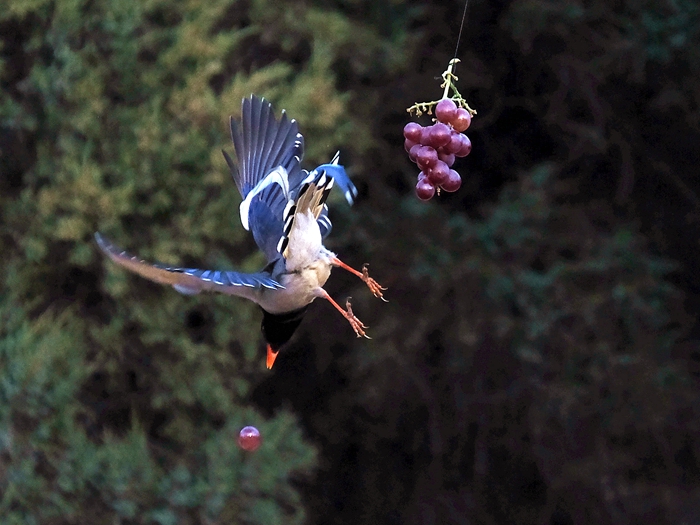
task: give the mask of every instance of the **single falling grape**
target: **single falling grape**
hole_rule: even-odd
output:
[[[419,199],[424,200],[430,200],[434,196],[435,192],[435,186],[430,183],[426,177],[420,177],[420,174],[415,190],[417,195]]]
[[[250,426],[245,426],[240,432],[238,438],[238,444],[240,448],[247,451],[252,452],[256,450],[260,447],[261,443],[261,438],[260,433],[257,428]]]

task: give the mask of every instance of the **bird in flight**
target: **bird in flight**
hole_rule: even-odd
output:
[[[342,191],[349,204],[353,203],[357,190],[339,162],[338,152],[329,164],[324,164],[309,172],[300,166],[304,151],[304,140],[294,119],[289,119],[284,111],[279,119],[275,117],[271,104],[264,99],[253,96],[242,101],[242,117],[240,125],[231,118],[230,129],[237,163],[223,150],[224,156],[243,199],[240,206],[240,216],[243,227],[252,232],[254,240],[267,259],[267,265],[257,273],[172,267],[156,263],[149,263],[125,252],[99,233],[95,234],[97,245],[115,263],[141,276],[158,283],[171,285],[178,292],[189,295],[205,291],[234,295],[254,301],[263,309],[262,332],[267,344],[266,368],[272,368],[280,348],[288,341],[300,324],[311,302],[317,298],[326,299],[345,317],[358,337],[367,337],[364,324],[354,315],[348,299],[344,309],[323,288],[334,266],[347,270],[364,281],[374,296],[384,300],[382,287],[369,276],[366,265],[359,271],[347,265],[323,245],[323,239],[332,231],[326,201],[335,182]]]

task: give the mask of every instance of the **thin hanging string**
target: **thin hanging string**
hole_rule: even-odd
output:
[[[467,10],[467,8],[469,0],[465,0],[465,4],[462,18],[459,32],[454,54],[454,58],[457,58],[458,51],[461,37],[465,21]]]
[[[453,59],[450,60],[446,73],[443,73],[443,79],[445,80],[443,98],[447,98],[448,96],[451,83],[450,75],[454,75],[456,69],[456,65],[459,61],[457,58],[458,51],[462,33],[466,17],[466,14],[469,0],[465,0],[465,4],[462,18],[459,31]]]

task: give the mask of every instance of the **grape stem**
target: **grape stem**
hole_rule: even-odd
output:
[[[442,73],[443,83],[439,86],[444,89],[442,99],[451,98],[458,107],[462,107],[469,111],[472,116],[476,115],[477,111],[471,108],[458,91],[455,84],[458,78],[453,72],[454,66],[461,61],[457,58],[452,58],[449,63],[447,70]],[[418,117],[425,113],[432,116],[432,109],[440,102],[440,100],[427,102],[417,102],[406,110],[410,113]],[[452,97],[448,97],[450,90],[452,90]]]
[[[461,99],[461,96],[458,92],[454,84],[459,78],[452,72],[455,65],[459,62],[459,58],[454,58],[449,61],[448,67],[446,71],[442,73],[443,83],[440,87],[444,87],[443,99],[448,97],[450,86]]]

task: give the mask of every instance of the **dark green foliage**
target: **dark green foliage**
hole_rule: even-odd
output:
[[[12,3],[2,11],[3,57],[2,129],[22,166],[4,165],[1,197],[3,272],[8,277],[3,311],[2,514],[5,522],[16,523],[169,523],[299,523],[305,515],[289,479],[305,475],[314,464],[315,452],[303,442],[293,417],[283,411],[264,422],[244,400],[260,373],[259,316],[253,305],[223,297],[184,297],[126,274],[104,260],[92,242],[93,231],[103,230],[142,255],[155,260],[257,270],[264,261],[237,220],[238,197],[219,150],[230,149],[226,119],[238,113],[242,96],[262,94],[304,121],[310,162],[328,159],[354,128],[347,116],[347,95],[338,91],[331,65],[341,59],[354,60],[347,72],[362,71],[362,60],[384,45],[369,27],[356,27],[341,16],[321,8],[252,2],[245,7],[230,0],[203,3],[121,1]],[[239,428],[252,422],[261,429],[265,446],[253,455],[245,455],[234,446]]]
[[[440,211],[413,200],[395,204],[402,218],[400,234],[406,259],[393,261],[397,272],[391,286],[391,300],[373,333],[380,346],[366,345],[337,365],[360,405],[345,410],[342,426],[355,429],[344,437],[362,452],[354,464],[361,480],[397,490],[359,495],[348,506],[369,498],[379,518],[383,508],[409,507],[401,516],[406,523],[418,523],[434,514],[436,522],[450,522],[458,508],[492,516],[499,522],[535,523],[539,512],[560,502],[574,520],[591,511],[604,521],[621,505],[629,516],[643,516],[650,505],[656,516],[677,516],[684,497],[663,501],[651,481],[672,488],[676,454],[697,428],[697,418],[683,424],[682,437],[670,438],[664,435],[691,411],[699,399],[682,361],[670,358],[690,320],[682,313],[681,294],[664,279],[675,266],[648,253],[644,239],[631,224],[617,226],[606,204],[564,206],[573,185],[557,183],[553,165],[541,165],[504,188],[498,201],[483,208],[479,220]],[[374,466],[377,454],[389,454],[397,441],[411,460],[394,458],[400,465],[385,469]],[[620,488],[607,507],[600,507],[601,479]],[[337,430],[327,434],[319,425],[316,430],[330,440],[337,438]],[[413,472],[420,472],[412,485],[404,481]]]
[[[697,517],[700,465],[697,375],[700,268],[697,257],[698,217],[700,13],[696,1],[567,1],[471,2],[457,70],[460,90],[479,112],[469,132],[474,152],[456,165],[465,182],[459,193],[420,203],[410,190],[416,171],[401,148],[406,106],[439,96],[438,76],[453,51],[462,2],[289,2],[214,0],[208,2],[12,0],[0,12],[0,270],[6,278],[0,297],[0,520],[11,524],[412,523],[690,523]],[[336,299],[352,294],[356,314],[370,326],[372,341],[354,340],[346,322],[327,304],[315,304],[271,375],[264,371],[257,309],[239,299],[213,296],[185,297],[116,269],[98,253],[91,236],[98,229],[145,258],[176,264],[257,270],[264,261],[238,220],[238,197],[219,149],[230,149],[226,121],[250,92],[266,97],[299,121],[306,138],[308,167],[328,160],[339,147],[361,195],[352,211],[338,202],[331,214],[335,228],[328,245],[354,266],[369,260],[373,277],[388,287],[389,304],[377,302],[352,275],[336,271],[326,287]],[[234,445],[239,428],[250,423],[262,430],[263,448],[246,455]],[[297,417],[320,456],[303,437]]]

